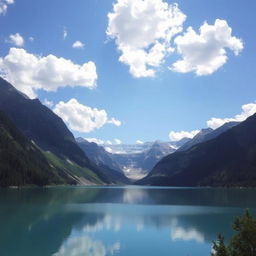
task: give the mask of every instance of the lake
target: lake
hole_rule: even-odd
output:
[[[232,235],[231,226],[234,216],[243,214],[243,208],[250,208],[252,213],[256,214],[256,189],[224,189],[202,188],[176,188],[142,187],[129,186],[125,187],[63,187],[41,188],[7,189],[0,189],[0,256],[102,256],[109,255],[132,256],[210,256],[211,243],[216,237],[217,233],[222,232],[227,239]]]

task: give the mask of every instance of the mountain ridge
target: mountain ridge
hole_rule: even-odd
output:
[[[202,143],[197,144],[185,151],[176,152],[163,158],[144,179],[140,180],[137,184],[144,185],[155,185],[178,186],[256,186],[256,136],[255,132],[256,122],[256,113],[243,122],[229,129],[213,139]]]
[[[113,182],[108,179],[108,174],[104,168],[105,167],[99,167],[89,159],[77,144],[73,135],[69,130],[61,118],[54,113],[49,108],[45,106],[37,99],[30,99],[25,95],[17,90],[9,83],[0,77],[0,111],[4,112],[7,116],[23,135],[33,142],[44,151],[53,153],[56,157],[49,157],[57,166],[62,168],[66,171],[73,170],[69,173],[71,177],[74,170],[76,175],[74,176],[77,182],[85,177],[90,177],[89,173],[95,173],[98,178],[96,180],[101,180],[102,182],[107,184]],[[77,165],[74,169],[72,162]],[[77,178],[77,173],[82,176],[78,177]],[[95,180],[92,176],[92,180]]]

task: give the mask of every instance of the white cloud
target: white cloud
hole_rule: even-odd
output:
[[[93,142],[99,145],[105,144],[105,142],[103,140],[95,138],[83,138],[89,142]]]
[[[9,37],[9,38],[8,42],[16,46],[21,47],[24,45],[24,40],[22,36],[18,33],[14,34],[11,34]]]
[[[178,141],[184,138],[192,138],[201,131],[197,130],[194,130],[189,132],[187,131],[182,131],[178,132],[172,131],[169,133],[169,137],[171,141]]]
[[[64,121],[72,130],[81,132],[86,133],[88,133],[96,129],[98,129],[107,124],[109,119],[108,118],[107,112],[104,110],[100,110],[96,108],[92,108],[81,104],[75,99],[73,98],[66,102],[61,101],[56,105],[55,106],[53,111],[64,120]]]
[[[52,103],[54,102],[47,100],[49,99],[44,99],[43,104],[51,108],[54,104]]]
[[[65,40],[67,38],[68,34],[67,28],[65,26],[63,29],[63,39]]]
[[[3,74],[4,78],[14,85],[19,90],[31,97],[31,98],[36,97],[36,91],[40,89],[47,91],[56,91],[58,88],[67,86],[72,87],[80,86],[89,88],[93,88],[96,86],[97,74],[94,62],[88,62],[81,65],[73,63],[71,60],[57,57],[53,55],[49,55],[45,57],[31,54],[26,51],[27,50],[16,48],[11,48],[7,56],[0,58],[0,72]]]
[[[256,113],[256,103],[248,103],[250,104],[246,104],[242,105],[242,112],[239,114],[235,115],[235,117],[229,118],[211,118],[211,119],[207,121],[207,126],[213,129],[215,129],[219,127],[228,122],[235,121],[239,122],[243,121],[249,117],[250,116]]]
[[[32,37],[29,37],[29,41],[33,42],[34,41],[34,37],[30,36]]]
[[[106,141],[96,138],[86,138],[84,139],[90,142],[93,142],[99,145],[113,145],[113,142],[109,140],[106,140]],[[119,139],[114,139],[114,143],[118,145],[122,144],[122,141]],[[111,148],[110,148],[106,151],[110,151],[112,152]]]
[[[122,122],[114,118],[112,118],[109,120],[108,121],[109,124],[113,124],[117,126],[121,126],[122,123],[120,123]]]
[[[128,65],[130,69],[130,73],[135,77],[150,77],[154,76],[157,68],[163,61],[166,55],[171,51],[174,51],[170,47],[170,41],[173,36],[182,31],[182,25],[186,18],[186,17],[179,9],[177,4],[170,5],[162,0],[117,0],[113,6],[113,11],[108,14],[108,27],[106,32],[109,37],[115,40],[117,47],[121,54],[119,61]]]
[[[75,48],[80,49],[78,48],[83,49],[84,47],[84,43],[83,43],[80,41],[75,41],[72,46],[72,48]]]
[[[144,142],[140,140],[138,140],[137,139],[136,144],[144,144]]]
[[[116,138],[115,140],[114,138],[115,143],[118,145],[122,144],[122,141],[121,140]]]
[[[112,153],[114,151],[109,147],[104,147],[107,152]]]
[[[14,0],[0,0],[0,15],[3,14],[5,14],[7,10],[8,6],[8,5],[13,4],[14,4]]]
[[[225,20],[216,19],[215,24],[210,26],[206,21],[200,28],[200,33],[198,34],[194,31],[192,27],[189,27],[186,32],[182,35],[176,37],[174,41],[177,47],[177,52],[182,55],[182,59],[175,62],[170,69],[174,71],[184,73],[191,72],[195,72],[198,76],[207,75],[211,74],[217,70],[226,63],[228,58],[226,49],[232,50],[234,54],[237,55],[241,52],[243,48],[243,44],[242,40],[236,37],[232,36],[232,29]]]

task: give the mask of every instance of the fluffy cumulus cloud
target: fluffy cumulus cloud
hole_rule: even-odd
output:
[[[21,47],[24,45],[24,40],[22,36],[18,33],[14,34],[11,34],[9,37],[9,38],[8,42],[16,46]]]
[[[32,98],[36,97],[36,91],[40,89],[47,91],[55,91],[59,88],[68,86],[72,87],[79,86],[90,88],[94,88],[96,86],[97,74],[94,62],[88,62],[81,65],[73,63],[71,60],[66,59],[52,55],[44,56],[46,57],[30,54],[26,50],[18,48],[11,48],[5,57],[0,58],[0,72],[4,77],[7,80],[11,83],[18,89]]]
[[[109,37],[115,40],[117,47],[121,54],[119,61],[128,65],[130,69],[130,73],[135,77],[150,77],[154,76],[157,68],[163,61],[166,55],[173,50],[170,46],[170,41],[173,36],[182,31],[182,25],[186,18],[186,17],[180,10],[176,4],[169,4],[162,0],[117,0],[113,6],[113,11],[108,14],[108,27],[106,32]]]
[[[14,3],[14,0],[0,0],[0,15],[3,14],[5,14],[7,10],[8,6],[9,5]]]
[[[194,130],[192,131],[182,131],[178,132],[172,131],[169,133],[169,139],[172,141],[178,141],[184,138],[192,138],[201,131],[197,130]]]
[[[207,121],[207,126],[213,129],[215,129],[219,127],[228,122],[235,121],[239,122],[243,121],[249,117],[250,116],[256,113],[256,103],[250,103],[242,105],[242,112],[239,114],[238,114],[231,118],[211,118],[211,119]]]
[[[100,110],[96,108],[92,108],[79,103],[76,99],[72,98],[67,102],[60,101],[57,105],[56,104],[53,111],[64,120],[64,121],[72,130],[85,133],[88,133],[96,129],[98,129],[105,125],[105,124],[109,123],[113,124],[113,122],[108,117],[108,113],[104,110]],[[120,124],[122,123],[119,120]]]
[[[72,48],[81,49],[85,48],[84,47],[84,43],[83,43],[80,41],[76,41],[72,44]]]
[[[144,142],[140,140],[138,140],[137,139],[136,144],[140,144],[140,145],[144,144]]]
[[[236,37],[232,36],[232,29],[225,20],[216,19],[214,25],[210,25],[206,22],[200,27],[199,34],[194,31],[192,27],[189,27],[186,32],[182,35],[176,37],[174,41],[177,47],[177,52],[183,57],[172,65],[171,70],[178,72],[184,73],[191,72],[195,72],[198,76],[207,75],[211,74],[217,70],[227,62],[227,49],[231,51],[237,56],[243,49],[243,44],[242,40]]]

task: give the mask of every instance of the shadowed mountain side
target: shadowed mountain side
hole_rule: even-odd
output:
[[[17,90],[9,83],[0,77],[0,110],[4,112],[21,132],[29,139],[31,140],[42,149],[47,152],[51,152],[54,156],[50,156],[51,160],[56,156],[58,160],[55,159],[50,163],[57,164],[59,168],[63,168],[63,162],[70,162],[70,164],[64,165],[65,169],[71,170],[71,176],[79,176],[73,181],[81,183],[83,178],[89,178],[91,170],[93,175],[95,174],[98,178],[98,183],[113,183],[113,177],[115,176],[108,178],[108,175],[111,170],[106,170],[103,165],[100,168],[87,157],[77,144],[73,135],[69,130],[61,118],[54,114],[50,109],[45,106],[37,99],[32,100]],[[79,170],[73,173],[74,168],[70,168],[73,163],[77,166]],[[58,164],[62,160],[62,165]],[[92,180],[96,181],[93,177]]]
[[[237,125],[240,122],[230,122],[226,123],[220,127],[214,130],[210,128],[204,129],[203,129],[192,139],[179,148],[177,151],[185,151],[191,147],[199,143],[205,142],[209,140],[213,139],[220,135],[220,134]]]
[[[49,164],[46,158],[37,146],[36,146],[25,137],[21,133],[13,124],[12,122],[8,120],[4,113],[0,112],[0,186],[21,186],[34,184],[36,185],[59,184],[67,183],[74,184],[74,180],[69,175],[57,168],[55,168]]]
[[[76,140],[79,146],[84,152],[92,162],[93,162],[97,165],[108,178],[109,182],[113,184],[118,183],[130,184],[130,180],[125,176],[118,163],[113,160],[110,153],[109,153],[102,147],[95,143],[86,141],[85,139],[81,138],[77,138]]]
[[[174,186],[256,186],[256,135],[255,131],[256,125],[256,113],[245,121],[221,134],[216,138],[200,144],[193,146],[187,150],[182,152],[176,152],[162,159],[147,176],[138,182],[138,184],[163,185]]]
[[[32,140],[44,150],[48,150],[62,158],[68,158],[73,161],[74,161],[80,165],[84,165],[89,164],[89,160],[85,156],[81,149],[78,147],[72,134],[68,129],[62,119],[55,114],[48,108],[40,103],[38,99],[31,100],[17,90],[9,83],[0,77],[0,108],[13,122],[22,132],[25,136]]]

